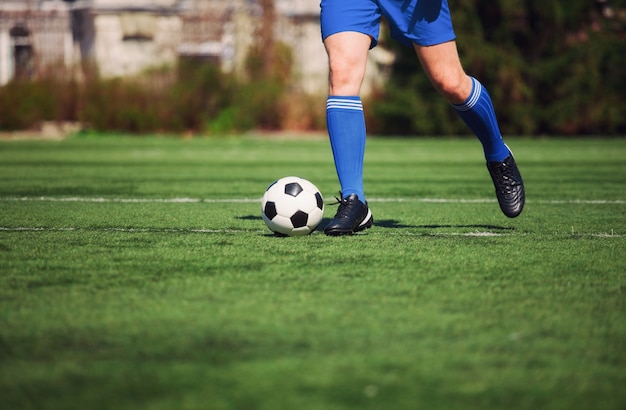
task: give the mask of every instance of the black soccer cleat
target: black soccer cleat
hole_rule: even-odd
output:
[[[523,181],[513,156],[509,155],[504,161],[500,162],[494,161],[486,163],[495,187],[496,195],[501,209],[504,214],[511,218],[517,217],[522,211],[525,203],[525,193]]]
[[[360,201],[357,195],[353,194],[344,199],[338,200],[339,208],[334,218],[324,229],[325,234],[330,236],[349,235],[371,227],[373,223],[373,216],[367,204]]]

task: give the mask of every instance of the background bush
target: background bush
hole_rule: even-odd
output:
[[[623,72],[626,65],[626,16],[624,1],[588,0],[572,0],[565,2],[549,2],[537,0],[460,0],[451,5],[460,54],[467,72],[486,85],[494,102],[503,134],[626,134],[626,77]],[[371,132],[405,135],[461,134],[469,132],[446,102],[436,94],[424,75],[412,49],[387,40],[382,39],[397,55],[390,80],[384,90],[377,90],[369,105],[369,127]]]
[[[98,131],[121,131],[139,134],[148,133],[212,133],[219,134],[256,129],[274,130],[287,128],[300,130],[323,129],[324,123],[323,98],[307,95],[294,89],[290,79],[291,57],[289,49],[279,44],[275,48],[276,60],[264,70],[264,57],[262,48],[253,48],[247,62],[247,73],[241,79],[223,72],[214,64],[196,60],[180,60],[176,68],[166,67],[150,70],[135,77],[103,79],[97,75],[97,70],[87,67],[80,83],[67,71],[64,76],[44,74],[32,81],[13,81],[0,89],[0,130],[17,130],[37,127],[42,121],[78,121],[87,129]],[[62,73],[62,68],[50,72]]]
[[[0,130],[16,130],[29,128],[43,121],[76,121],[78,112],[79,96],[79,86],[71,77],[65,76],[63,70],[53,70],[36,81],[15,80],[0,89]]]

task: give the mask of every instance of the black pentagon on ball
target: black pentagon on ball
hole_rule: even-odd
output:
[[[316,192],[315,196],[317,204],[317,207],[321,210],[323,210],[323,199],[320,193],[318,192]]]
[[[298,211],[292,215],[290,219],[294,228],[300,228],[306,226],[308,221],[308,214],[302,211]]]
[[[285,185],[285,194],[288,195],[295,197],[300,194],[303,190],[299,183],[295,182],[291,183],[289,183]]]
[[[274,202],[267,202],[264,209],[264,213],[268,219],[272,220],[277,214],[276,206]]]

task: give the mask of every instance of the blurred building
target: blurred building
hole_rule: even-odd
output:
[[[102,77],[111,77],[137,74],[150,67],[176,64],[180,57],[213,62],[228,72],[241,72],[251,45],[258,37],[264,21],[262,3],[268,0],[0,0],[0,86],[17,77],[32,77],[51,68],[65,67],[71,69],[87,64],[95,66]],[[320,38],[319,17],[319,0],[273,0],[273,39],[291,47],[293,62],[293,71],[301,88],[308,92],[325,92],[327,80],[327,58]],[[381,78],[380,73],[391,61],[391,56],[378,49],[373,55],[365,85],[365,93],[375,80]]]
[[[71,66],[75,60],[73,40],[70,27],[71,17],[67,4],[62,1],[0,0],[0,85],[5,84],[14,77],[31,78],[42,71],[53,66]]]

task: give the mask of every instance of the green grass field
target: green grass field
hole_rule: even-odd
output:
[[[526,182],[527,204],[524,213],[513,221],[500,214],[478,142],[471,139],[369,139],[366,157],[366,191],[377,225],[363,234],[336,238],[317,232],[305,237],[279,238],[269,234],[260,217],[260,197],[270,181],[295,174],[315,182],[329,202],[338,190],[329,144],[323,139],[293,140],[249,137],[183,140],[170,138],[76,137],[61,141],[1,141],[0,151],[0,409],[208,409],[626,409],[626,139],[509,139]],[[325,219],[332,217],[336,208],[326,205]]]

